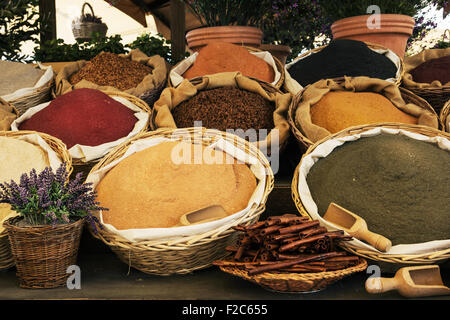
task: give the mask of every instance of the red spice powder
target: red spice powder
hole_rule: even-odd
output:
[[[19,130],[32,130],[46,133],[60,139],[66,144],[68,149],[77,144],[89,146],[97,146],[109,142],[117,140],[128,135],[133,129],[137,119],[134,115],[134,111],[100,91],[98,90],[84,88],[74,90],[55,99],[45,108],[35,114],[30,118],[20,124]]]

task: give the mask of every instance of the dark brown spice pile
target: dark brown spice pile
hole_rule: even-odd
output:
[[[202,126],[208,128],[224,131],[228,129],[241,129],[245,131],[249,129],[254,129],[258,135],[259,129],[265,129],[269,130],[274,127],[273,114],[275,110],[275,106],[273,102],[267,100],[258,94],[237,88],[227,87],[219,88],[201,91],[196,95],[190,99],[180,104],[171,111],[175,122],[178,128],[182,128],[193,127],[195,121],[202,121]]]
[[[123,91],[136,87],[148,74],[152,72],[152,68],[143,64],[129,59],[123,58],[116,54],[107,52],[102,52],[90,61],[86,63],[86,65],[70,77],[70,83],[74,85],[84,79],[101,86],[111,86]]]

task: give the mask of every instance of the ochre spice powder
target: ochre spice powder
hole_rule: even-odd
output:
[[[318,207],[318,213],[323,216],[332,201],[364,218],[370,230],[385,236],[391,240],[393,245],[419,243],[435,240],[450,239],[450,190],[449,186],[450,174],[448,167],[450,160],[450,152],[441,149],[434,144],[416,140],[402,135],[381,134],[376,136],[361,138],[352,142],[348,142],[337,148],[330,154],[313,165],[307,176],[307,182],[313,199]]]
[[[68,149],[77,144],[89,146],[96,146],[117,140],[128,135],[133,129],[137,119],[134,115],[134,111],[100,91],[98,90],[84,88],[74,90],[58,97],[54,100],[45,108],[35,114],[30,118],[20,124],[19,130],[32,130],[46,133],[60,139],[66,144]]]

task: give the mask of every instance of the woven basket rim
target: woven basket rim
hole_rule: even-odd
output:
[[[400,75],[397,77],[395,77],[396,82],[395,80],[394,84],[398,86],[402,83],[402,80],[405,73],[405,67],[404,60],[388,48],[382,45],[370,42],[364,41],[360,41],[365,43],[369,48],[374,49],[379,49],[388,50],[390,51],[398,57],[400,61]],[[329,45],[324,45],[310,50],[300,55],[293,60],[290,64],[291,65],[311,54],[317,53],[327,47]],[[338,77],[336,78],[331,78],[329,79],[336,80],[343,78],[344,77]]]
[[[21,216],[16,216],[8,219],[3,222],[5,229],[9,229],[21,232],[29,232],[44,231],[42,232],[53,230],[59,230],[69,228],[85,223],[86,219],[85,217],[72,221],[66,224],[46,225],[38,225],[28,226],[22,227],[15,224],[25,218]]]
[[[312,85],[307,85],[303,90],[298,93],[293,97],[287,113],[287,119],[290,126],[291,131],[296,140],[302,144],[307,148],[315,144],[308,137],[307,138],[296,124],[295,119],[295,114],[299,104],[302,100],[303,95],[306,89]],[[433,116],[437,119],[438,125],[442,128],[443,123],[433,107],[427,101],[410,90],[402,87],[398,87],[402,97],[404,101],[407,96],[410,100],[414,100],[418,103],[414,103],[421,108],[431,112]],[[339,83],[346,79],[342,76],[341,78],[331,79],[336,82]],[[371,92],[369,91],[359,91],[362,92]],[[347,91],[346,89],[341,91]]]
[[[55,77],[53,75],[53,77],[39,87],[34,90],[31,92],[15,99],[9,100],[7,101],[11,104],[14,105],[18,103],[22,103],[26,102],[26,101],[43,94],[44,93],[51,90],[53,83]]]
[[[297,209],[302,216],[311,217],[304,207],[298,191],[298,182],[299,170],[304,158],[315,150],[320,145],[324,142],[335,138],[359,133],[376,128],[399,129],[406,130],[415,133],[423,134],[432,137],[437,136],[441,136],[450,140],[450,134],[442,131],[425,126],[394,123],[379,123],[381,124],[358,126],[351,127],[322,139],[309,147],[302,157],[294,172],[291,185],[291,195]],[[377,261],[381,261],[393,263],[399,263],[399,261],[408,261],[408,263],[420,263],[437,261],[450,258],[450,249],[442,250],[424,254],[409,255],[399,254],[389,254],[358,248],[347,243],[340,243],[339,245],[344,249],[356,255]]]
[[[447,129],[446,123],[447,119],[450,114],[450,99],[449,99],[441,110],[440,115],[440,119],[442,127],[442,130],[446,132],[450,132]]]
[[[284,66],[280,60],[276,57],[272,55],[273,58],[277,67],[277,71],[280,72],[280,79],[274,84],[255,78],[254,77],[246,76],[247,77],[251,79],[255,80],[259,82],[265,83],[274,87],[277,89],[281,90],[282,87],[285,81],[285,73],[286,71]],[[174,86],[170,78],[170,71],[180,65],[186,58],[174,65],[168,73],[168,77],[167,83],[168,87],[174,87]],[[258,48],[247,46],[241,46],[245,48],[250,52],[262,52],[267,51]],[[198,76],[200,77],[195,77],[191,79],[188,80],[192,82],[195,79],[199,78],[203,78],[205,76]]]
[[[269,163],[267,159],[261,151],[255,146],[243,139],[235,135],[217,130],[201,128],[184,128],[182,129],[161,129],[140,134],[118,146],[92,168],[90,174],[114,161],[124,154],[130,145],[136,141],[149,138],[166,137],[192,137],[201,133],[203,138],[205,136],[217,139],[221,137],[226,140],[234,142],[235,147],[250,153],[259,160],[266,170],[266,182],[262,199],[260,204],[252,206],[248,212],[241,217],[222,226],[213,230],[204,233],[191,236],[182,236],[169,240],[165,239],[149,240],[132,242],[118,235],[108,231],[104,228],[95,233],[90,229],[93,236],[103,241],[109,245],[116,245],[135,250],[154,250],[158,251],[175,250],[183,250],[208,243],[229,235],[229,233],[235,232],[230,227],[244,223],[245,221],[258,215],[264,210],[268,195],[272,191],[274,184],[274,176]],[[209,140],[202,143],[211,143]],[[193,142],[195,144],[195,137]]]

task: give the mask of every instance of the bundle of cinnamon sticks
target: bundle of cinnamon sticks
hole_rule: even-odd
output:
[[[307,217],[303,217],[292,214],[273,216],[248,226],[239,225],[232,228],[243,233],[236,245],[225,248],[233,254],[232,259],[228,261],[216,261],[214,265],[237,266],[244,267],[250,276],[268,271],[287,272],[322,272],[343,269],[358,264],[359,260],[358,256],[350,256],[344,251],[336,251],[336,242],[352,240],[351,236],[345,235],[343,231],[329,231],[324,227],[320,225],[318,220],[311,220]]]

